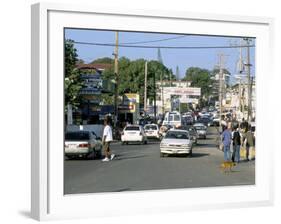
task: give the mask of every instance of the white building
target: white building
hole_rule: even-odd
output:
[[[186,103],[186,104],[190,103],[194,106],[198,105],[199,99],[200,95],[201,97],[201,88],[191,87],[191,81],[161,81],[163,82],[158,82],[156,83],[157,89],[157,98],[156,102],[157,114],[162,114],[163,112],[172,111],[173,109],[173,105],[182,103]],[[175,96],[174,101],[173,100],[173,96],[174,98]]]
[[[239,84],[235,85],[233,89],[228,89],[226,95],[225,102],[226,103],[222,105],[226,108],[230,108],[235,109],[236,113],[242,120],[243,116],[246,120],[248,110],[246,109],[248,106],[248,85],[244,83],[241,83],[239,88]],[[256,87],[254,82],[252,86],[251,107],[251,118],[255,117],[256,105]]]

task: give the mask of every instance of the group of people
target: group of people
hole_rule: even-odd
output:
[[[228,122],[225,127],[222,133],[221,138],[223,146],[224,152],[224,160],[226,161],[230,161],[238,163],[240,162],[240,151],[242,146],[245,147],[246,151],[246,161],[250,161],[250,160],[254,159],[253,155],[255,144],[255,140],[254,131],[252,127],[246,122],[245,123],[244,118],[242,122],[239,126],[238,122]],[[231,145],[232,147],[232,154],[231,152]]]

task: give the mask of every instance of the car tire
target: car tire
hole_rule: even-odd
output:
[[[85,155],[85,159],[87,159],[94,160],[96,157],[96,151],[94,148],[92,152],[90,152],[86,157]]]
[[[96,154],[95,158],[100,159],[102,158],[102,150],[98,150],[100,151],[96,152]]]
[[[192,149],[188,155],[189,158],[193,157],[192,156]]]

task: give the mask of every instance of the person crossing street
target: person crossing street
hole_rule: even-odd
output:
[[[105,158],[101,161],[106,162],[107,162],[111,160],[115,157],[115,155],[111,153],[110,146],[111,141],[113,140],[112,133],[112,129],[110,125],[110,121],[108,117],[107,116],[104,120],[104,127],[105,125],[103,132],[102,143],[105,156]]]

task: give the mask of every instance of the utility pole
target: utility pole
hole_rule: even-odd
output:
[[[115,114],[114,125],[116,131],[116,127],[118,118],[118,90],[119,82],[118,65],[118,39],[119,33],[120,32],[116,31],[115,37],[116,43],[115,43],[114,60],[114,65],[115,83],[115,89],[114,104]]]
[[[243,83],[242,98],[242,109],[243,119],[245,115],[245,86],[243,81]]]
[[[145,76],[144,91],[144,110],[146,114],[147,111],[147,60],[145,63]]]
[[[225,54],[221,53],[219,55],[219,69],[220,67],[219,72],[219,101],[220,115],[219,124],[221,128],[221,126],[222,120],[221,122],[222,114],[222,89],[223,81],[222,83],[223,79],[223,69],[224,65],[223,67],[224,61],[224,55]]]
[[[250,55],[250,39],[248,38],[243,39],[246,41],[247,45],[247,57],[246,59],[247,61],[245,65],[247,68],[247,84],[248,100],[248,108],[247,121],[250,122],[251,122],[251,106],[252,102],[251,97],[251,72]]]
[[[239,114],[241,111],[241,77],[239,77]]]
[[[154,88],[154,115],[155,123],[157,121],[156,118],[156,76],[155,78],[156,74],[154,72],[154,76],[153,80],[154,84],[153,83],[154,87],[153,90]]]
[[[162,114],[164,117],[164,99],[163,84],[163,72],[161,72],[161,93],[162,107]]]

